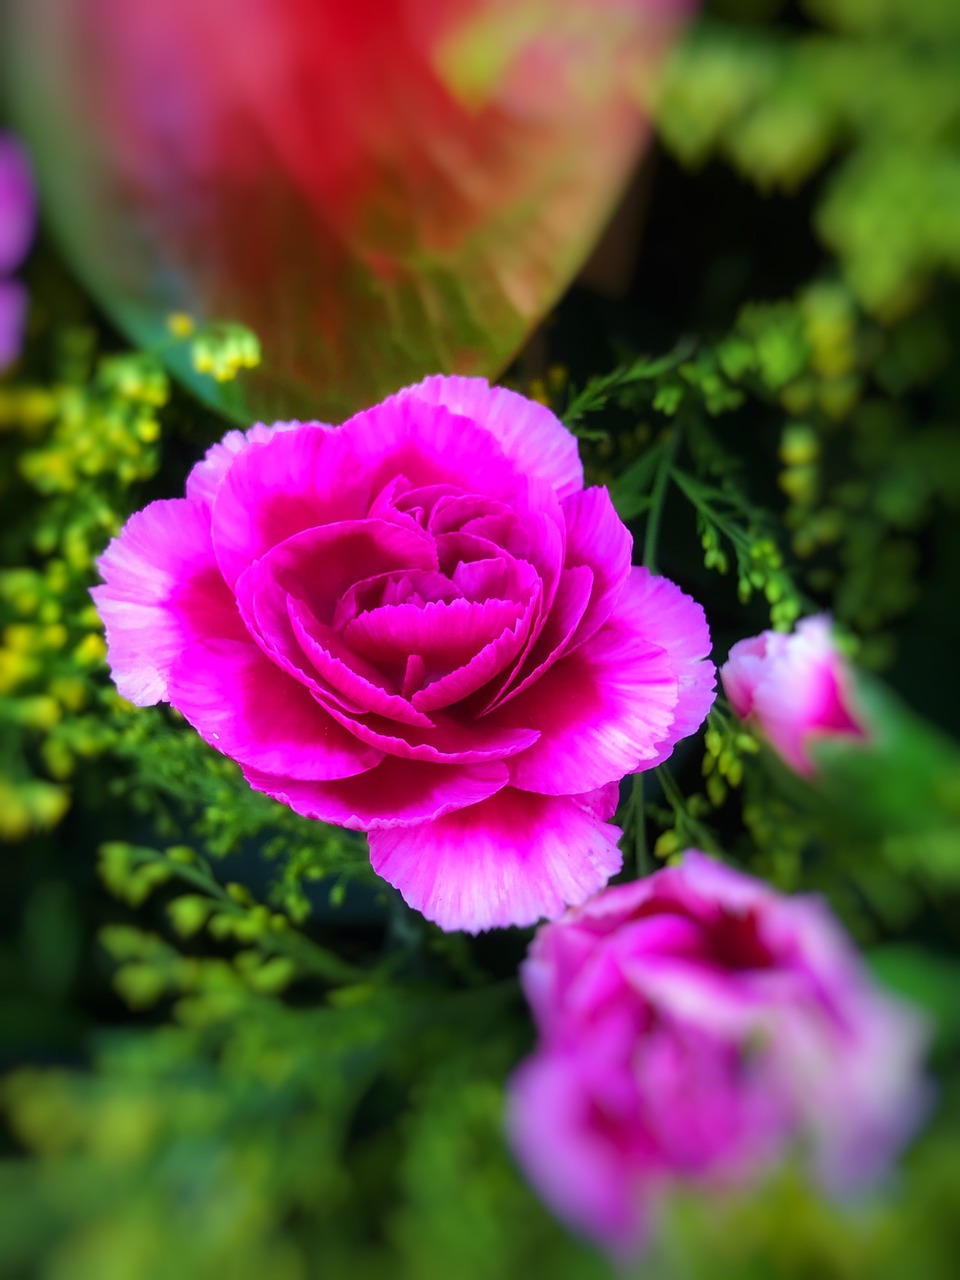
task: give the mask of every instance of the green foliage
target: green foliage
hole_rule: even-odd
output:
[[[112,842],[100,848],[100,874],[108,889],[131,906],[138,908],[155,889],[176,880],[201,891],[170,898],[165,910],[176,935],[188,939],[204,930],[214,939],[239,944],[245,948],[233,956],[233,966],[242,982],[263,993],[278,994],[298,975],[310,975],[333,983],[357,981],[364,973],[293,929],[290,917],[257,902],[246,887],[234,881],[221,888],[208,863],[189,849],[178,845],[163,852]],[[137,963],[118,970],[114,981],[133,1006],[151,1004],[172,986],[192,983],[202,971],[179,967],[180,954],[161,940],[124,926],[105,929],[100,940],[115,959]],[[131,983],[152,995],[133,1000]],[[218,979],[227,971],[221,964],[217,969]]]
[[[819,26],[788,38],[782,30],[703,22],[673,61],[661,87],[658,117],[663,139],[686,164],[699,165],[715,154],[721,156],[762,190],[796,190],[829,161],[834,161],[815,218],[816,230],[836,257],[853,292],[870,313],[887,320],[902,315],[916,303],[939,272],[960,273],[960,163],[956,146],[957,114],[956,66],[960,52],[960,18],[951,0],[876,0],[809,0],[805,7]]]
[[[160,427],[156,415],[168,398],[168,381],[156,361],[144,354],[95,358],[91,331],[67,328],[60,336],[51,372],[52,388],[0,388],[0,423],[10,434],[0,444],[9,466],[0,485],[6,511],[14,517],[5,535],[12,552],[0,574],[0,720],[5,728],[0,747],[0,838],[15,840],[56,825],[70,805],[68,783],[79,761],[100,755],[116,737],[105,717],[120,713],[120,701],[99,679],[104,653],[100,621],[88,594],[93,559],[108,535],[117,530],[127,488],[154,475]],[[48,777],[36,776],[28,762],[36,752]]]
[[[179,959],[157,939],[113,929],[109,945],[129,966],[146,965],[128,983],[134,1000],[155,997],[163,965],[194,971],[176,978],[198,993],[177,1005],[179,1024],[114,1040],[102,1049],[96,1075],[19,1073],[6,1081],[5,1098],[17,1135],[44,1157],[40,1164],[0,1166],[0,1184],[17,1228],[3,1237],[6,1261],[28,1258],[54,1238],[44,1275],[85,1278],[127,1275],[134,1264],[143,1277],[202,1276],[214,1265],[240,1276],[257,1275],[264,1266],[294,1278],[352,1269],[367,1275],[441,1276],[449,1271],[482,1280],[554,1256],[557,1276],[604,1274],[597,1261],[568,1248],[563,1234],[525,1192],[505,1153],[501,1136],[502,1081],[522,1046],[525,1018],[513,983],[469,992],[356,988],[335,1003],[288,1007],[208,958]],[[453,1220],[436,1194],[438,1183],[457,1193],[459,1211]]]

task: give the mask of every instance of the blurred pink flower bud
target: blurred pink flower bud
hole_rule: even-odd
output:
[[[795,772],[810,777],[816,770],[807,750],[813,738],[841,735],[866,738],[865,728],[855,709],[850,668],[836,646],[828,616],[822,615],[801,620],[791,636],[769,630],[734,645],[720,673],[724,690],[737,717],[753,724]]]

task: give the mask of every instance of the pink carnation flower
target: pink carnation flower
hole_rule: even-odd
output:
[[[34,189],[30,166],[24,150],[12,136],[0,134],[0,374],[13,362],[20,352],[27,309],[27,292],[20,283],[6,278],[20,266],[27,253],[33,236],[36,214]]]
[[[631,564],[631,538],[603,488],[585,489],[575,439],[545,407],[478,379],[434,376],[336,427],[294,423],[231,432],[192,470],[185,499],[155,502],[132,517],[98,562],[106,583],[92,592],[107,629],[109,660],[120,693],[140,706],[168,699],[210,744],[239,762],[249,783],[307,816],[369,832],[372,865],[415,908],[448,930],[529,924],[590,896],[619,868],[618,830],[610,824],[621,776],[656,764],[701,723],[715,695],[704,611],[673,584]]]
[[[735,644],[719,674],[734,713],[742,720],[753,722],[772,746],[796,772],[809,777],[815,768],[807,750],[812,738],[841,735],[865,738],[865,731],[853,709],[850,671],[833,640],[829,617],[818,616],[800,620],[792,636],[770,631]]]
[[[538,932],[520,974],[540,1035],[540,1047],[516,1072],[509,1086],[508,1129],[519,1161],[543,1198],[563,1220],[622,1256],[636,1251],[648,1233],[657,1201],[673,1187],[721,1188],[741,1185],[756,1177],[801,1140],[826,1188],[841,1192],[881,1171],[923,1113],[927,1090],[919,1072],[926,1032],[914,1010],[877,990],[847,938],[819,899],[783,897],[767,885],[690,851],[680,865],[608,890]]]

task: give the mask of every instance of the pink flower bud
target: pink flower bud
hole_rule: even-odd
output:
[[[798,773],[810,777],[816,769],[807,749],[814,738],[841,735],[864,739],[867,733],[855,709],[850,668],[834,643],[829,617],[822,615],[801,620],[791,636],[769,630],[734,645],[720,673],[723,687],[737,717],[754,725],[780,755]]]

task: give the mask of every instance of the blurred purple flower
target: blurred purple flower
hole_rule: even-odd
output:
[[[814,898],[786,898],[761,882],[689,850],[681,863],[643,880],[609,889],[538,931],[521,971],[522,982],[540,1034],[539,1048],[516,1072],[509,1087],[508,1129],[517,1157],[536,1189],[560,1218],[622,1257],[644,1244],[658,1200],[674,1187],[715,1188],[743,1186],[769,1168],[800,1141],[824,1187],[840,1193],[883,1171],[925,1111],[926,1089],[920,1070],[926,1032],[914,1010],[878,990],[847,937],[823,904]]]
[[[29,161],[21,145],[10,135],[0,134],[0,374],[19,356],[27,308],[27,295],[22,285],[6,278],[20,266],[28,251],[34,230],[36,211],[35,193]]]

